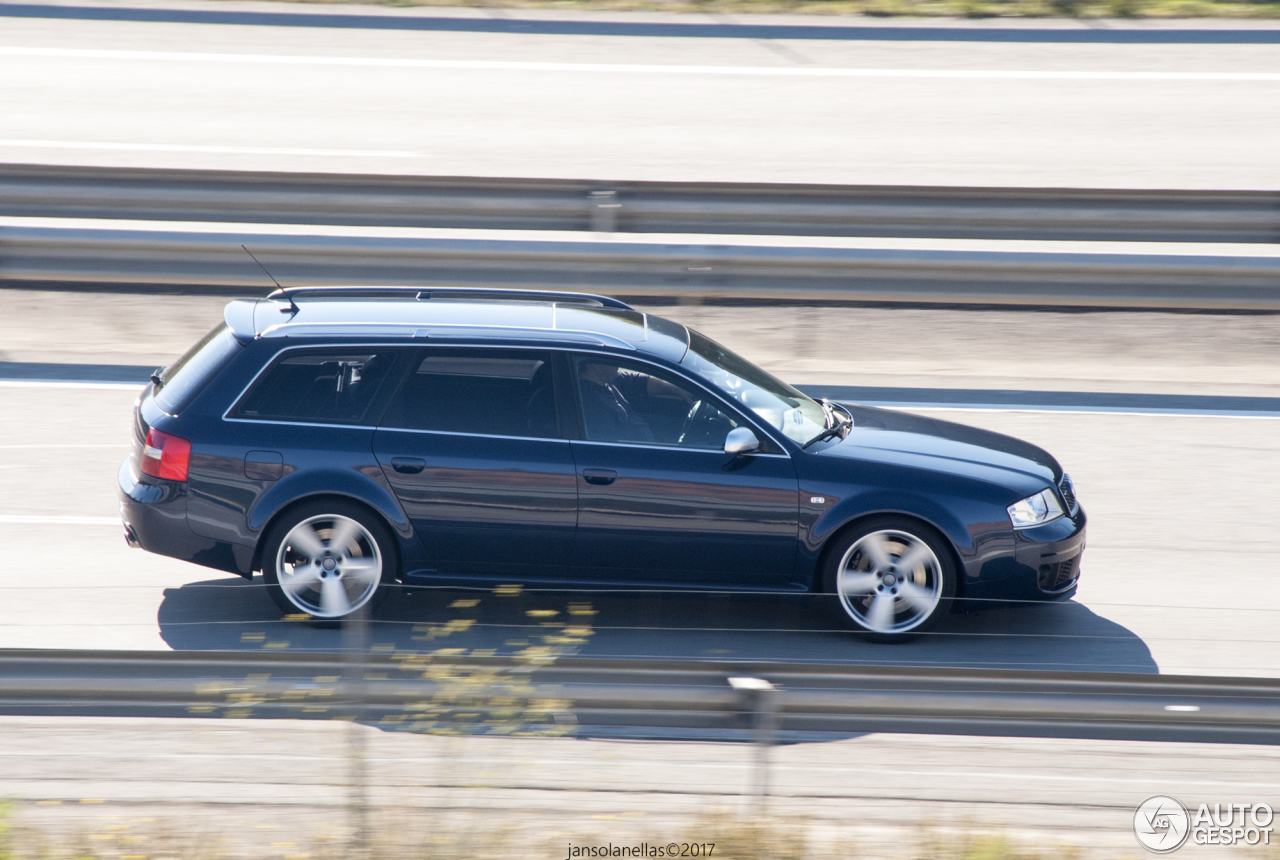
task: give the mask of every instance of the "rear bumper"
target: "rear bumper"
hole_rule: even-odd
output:
[[[231,544],[220,542],[195,534],[188,526],[186,484],[181,482],[167,481],[143,482],[133,471],[131,459],[125,459],[118,472],[118,495],[125,540],[130,546],[158,554],[245,576],[251,576],[247,557],[241,563]]]

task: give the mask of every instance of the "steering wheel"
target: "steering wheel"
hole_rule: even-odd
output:
[[[702,409],[704,402],[702,399],[697,399],[690,408],[683,422],[682,429],[676,444],[684,444],[685,441],[698,416]]]

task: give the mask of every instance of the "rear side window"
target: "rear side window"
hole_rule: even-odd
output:
[[[307,423],[361,423],[392,367],[395,357],[393,351],[347,350],[310,350],[303,352],[288,352],[267,368],[233,410],[232,418],[285,421]]]
[[[381,426],[403,429],[534,438],[559,438],[555,400],[551,354],[539,351],[476,350],[470,352],[449,350],[424,356],[390,406]]]
[[[226,325],[222,324],[213,329],[178,359],[160,373],[161,385],[154,395],[154,401],[167,414],[176,414],[186,407],[213,377],[243,348]]]

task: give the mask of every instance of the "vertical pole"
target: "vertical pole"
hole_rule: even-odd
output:
[[[771,785],[771,754],[778,715],[777,704],[777,689],[770,685],[756,693],[757,735],[756,741],[759,757],[758,769],[760,786],[759,792],[760,802],[760,811],[762,815],[766,814]]]
[[[348,800],[351,833],[349,857],[364,858],[368,856],[367,770],[365,734],[359,722],[365,718],[365,677],[367,673],[368,633],[368,607],[366,603],[343,620],[343,642],[346,660],[346,697],[350,719],[347,731]]]
[[[756,678],[730,677],[728,682],[740,695],[744,711],[748,714],[753,727],[756,765],[754,771],[753,790],[756,800],[758,814],[762,816],[767,813],[771,771],[770,753],[779,719],[777,700],[777,687],[765,680]]]
[[[616,231],[619,210],[622,204],[618,202],[616,191],[609,190],[591,191],[588,197],[590,212],[590,228],[592,232],[600,232],[611,233]]]

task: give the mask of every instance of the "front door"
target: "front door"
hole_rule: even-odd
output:
[[[563,438],[558,424],[552,354],[539,349],[425,348],[374,435],[374,452],[437,572],[473,575],[564,576],[571,560],[577,512],[576,476],[570,442]]]
[[[722,449],[729,430],[748,423],[710,393],[676,375],[648,364],[604,355],[575,354],[572,361],[583,438],[572,443],[578,478],[579,516],[573,559],[577,575],[596,579],[668,582],[674,585],[725,584],[736,586],[784,586],[791,581],[798,544],[798,481],[791,458],[779,449],[753,455],[731,456]]]

